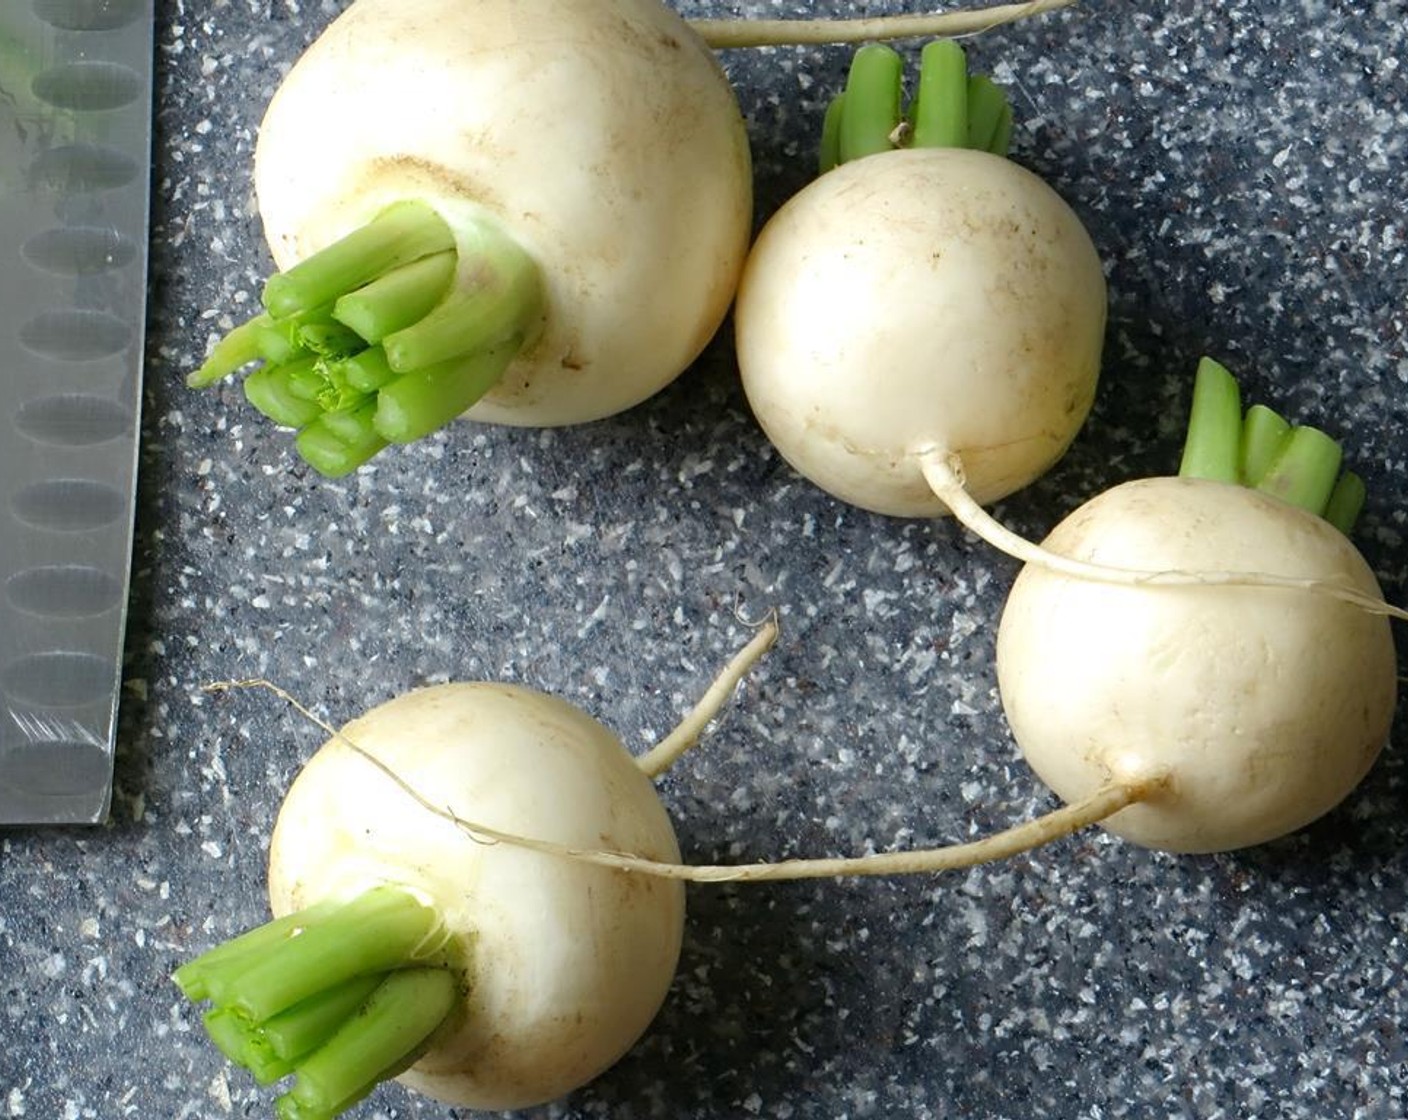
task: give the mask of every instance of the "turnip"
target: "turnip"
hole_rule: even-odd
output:
[[[619,412],[652,395],[684,371],[714,334],[733,297],[752,227],[750,156],[737,100],[709,47],[972,30],[1062,6],[1071,0],[1044,0],[975,12],[864,21],[706,21],[695,30],[658,0],[356,0],[299,59],[273,98],[259,130],[253,178],[266,238],[278,268],[264,290],[265,311],[222,338],[189,381],[199,388],[260,360],[243,385],[248,400],[277,424],[297,430],[298,453],[325,475],[345,474],[390,444],[416,440],[462,414],[479,421],[538,426],[586,422]]]
[[[736,343],[744,390],[761,426],[789,464],[823,489],[864,509],[901,516],[937,516],[948,509],[926,478],[922,461],[937,454],[960,462],[969,491],[980,503],[996,500],[1031,482],[1063,455],[1091,408],[1099,371],[1106,312],[1106,288],[1100,261],[1086,230],[1070,207],[1038,177],[1005,157],[1012,115],[1002,91],[985,77],[968,77],[963,51],[950,40],[925,47],[916,94],[907,108],[902,107],[900,55],[877,44],[857,51],[846,87],[826,116],[821,175],[768,220],[749,256],[737,296]]]
[[[1036,773],[1061,797],[1076,800],[1115,781],[1166,777],[1156,796],[1107,820],[1104,827],[1139,844],[1173,851],[1221,851],[1261,843],[1302,827],[1337,805],[1367,773],[1388,738],[1397,695],[1396,659],[1388,608],[1370,567],[1345,535],[1363,500],[1363,485],[1353,473],[1339,475],[1340,447],[1319,429],[1292,427],[1261,405],[1241,416],[1237,385],[1225,368],[1207,359],[1200,366],[1187,448],[1179,477],[1136,480],[1102,493],[1065,518],[1037,549],[1021,548],[1029,560],[1013,586],[1003,612],[997,641],[999,690],[1014,736]]]
[[[344,474],[388,443],[415,440],[470,408],[476,418],[523,425],[569,424],[608,416],[653,394],[689,364],[714,333],[730,302],[751,229],[751,175],[746,133],[733,93],[712,53],[678,16],[656,0],[357,0],[303,53],[267,107],[256,147],[254,181],[266,238],[278,268],[264,291],[265,313],[225,338],[191,382],[205,385],[257,357],[266,363],[244,383],[250,401],[279,424],[298,429],[299,453],[326,474]]]
[[[680,859],[673,829],[651,781],[694,743],[747,669],[775,639],[776,625],[768,622],[726,669],[682,724],[648,754],[634,759],[602,724],[561,700],[524,687],[478,682],[426,687],[391,700],[334,733],[296,778],[278,815],[268,858],[273,921],[180,967],[175,978],[188,997],[213,1002],[205,1024],[220,1048],[266,1084],[292,1075],[292,1087],[277,1101],[280,1118],[303,1120],[336,1115],[389,1075],[446,1102],[483,1109],[519,1108],[561,1096],[610,1066],[647,1027],[670,987],[681,943],[684,899],[680,884],[588,867],[466,834],[461,818],[571,846],[603,847],[666,863]]]

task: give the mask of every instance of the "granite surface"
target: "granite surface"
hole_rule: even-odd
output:
[[[454,678],[518,680],[563,696],[604,719],[636,750],[662,737],[767,610],[780,612],[785,639],[750,678],[710,738],[662,783],[686,855],[695,862],[841,853],[970,838],[1054,804],[1017,756],[1001,715],[992,666],[994,626],[1015,565],[948,522],[895,521],[846,508],[792,475],[750,420],[725,338],[659,397],[617,418],[566,431],[507,430],[461,425],[333,483],[312,476],[230,390],[194,395],[181,382],[221,323],[251,307],[268,264],[249,184],[254,129],[282,71],[341,5],[313,0],[164,0],[159,4],[153,276],[135,571],[115,798],[107,826],[0,831],[0,1116],[49,1120],[269,1116],[269,1095],[223,1063],[166,977],[184,957],[262,918],[267,831],[284,789],[321,734],[271,696],[203,694],[209,680],[266,675],[334,721],[417,684]],[[1345,806],[1293,837],[1243,853],[1191,858],[1149,853],[1094,831],[994,867],[928,878],[694,887],[675,990],[643,1042],[597,1082],[535,1115],[562,1117],[1381,1118],[1408,1116],[1408,829],[1402,721],[1380,764]],[[1059,468],[997,511],[1029,535],[1112,482],[1173,467],[1193,363],[1212,352],[1242,373],[1249,393],[1342,435],[1372,494],[1357,538],[1392,600],[1408,597],[1403,492],[1408,473],[1408,223],[1402,214],[1408,149],[1408,13],[1401,0],[1232,0],[1228,3],[1083,1],[1076,8],[974,39],[969,52],[1014,92],[1015,157],[1054,184],[1085,220],[1109,270],[1111,306],[1105,371],[1091,422]],[[822,106],[845,72],[841,48],[725,53],[754,142],[760,220],[808,178]],[[689,16],[885,13],[900,2],[696,1],[677,4]],[[353,1112],[369,1120],[466,1115],[387,1085]]]

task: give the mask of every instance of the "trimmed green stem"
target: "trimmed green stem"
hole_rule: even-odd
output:
[[[853,57],[845,90],[844,110],[839,127],[839,162],[845,162],[891,149],[894,145],[893,138],[901,119],[902,58],[894,49],[880,44],[869,44],[859,49]]]
[[[820,174],[832,169],[841,162],[840,151],[840,138],[841,122],[844,118],[845,95],[844,91],[835,96],[828,104],[824,114],[818,162]]]
[[[828,105],[822,129],[818,166],[823,173],[842,162],[903,147],[934,148],[973,148],[1004,157],[1010,142],[1013,118],[1010,104],[1003,89],[986,76],[968,74],[966,54],[956,42],[946,39],[928,43],[922,52],[916,93],[905,114],[900,113],[903,99],[903,63],[900,54],[882,44],[868,44],[855,52],[844,90]]]
[[[1261,404],[1253,404],[1247,411],[1243,425],[1240,461],[1240,476],[1245,485],[1255,486],[1260,484],[1290,430],[1290,424],[1275,411]]]
[[[187,386],[193,388],[206,388],[262,357],[259,342],[263,331],[273,323],[273,318],[265,312],[233,328],[216,343],[202,365],[187,377]]]
[[[1004,90],[986,75],[973,75],[968,80],[967,100],[968,128],[967,146],[973,149],[986,151],[998,155],[1006,155],[1010,138],[1012,119],[1011,107]]]
[[[299,340],[303,347],[316,356],[336,360],[355,354],[364,348],[364,340],[351,328],[337,321],[309,323],[299,330]]]
[[[1257,488],[1275,495],[1288,503],[1318,515],[1323,514],[1333,492],[1342,460],[1342,453],[1339,444],[1320,430],[1306,426],[1291,428]]]
[[[498,381],[518,350],[517,340],[512,340],[497,349],[467,358],[457,358],[441,364],[403,374],[381,389],[376,398],[375,430],[384,440],[395,443],[409,443],[439,429],[472,406]]]
[[[375,429],[375,419],[379,406],[377,398],[370,395],[355,405],[344,410],[323,412],[299,431],[296,437],[296,445],[301,457],[322,475],[332,478],[346,476],[386,447],[389,441]]]
[[[264,304],[276,320],[329,303],[347,292],[363,286],[394,269],[428,255],[455,248],[455,234],[434,209],[417,201],[403,201],[387,207],[373,220],[290,269],[269,278],[264,291]]]
[[[1367,499],[1366,487],[1362,478],[1354,472],[1345,471],[1336,483],[1323,514],[1324,518],[1345,534],[1349,535]]]
[[[377,1083],[400,1072],[453,1009],[458,987],[453,977],[444,969],[418,968],[394,972],[381,982],[352,1020],[298,1067],[293,1088],[279,1102],[279,1116],[288,1120],[308,1120],[334,1115],[366,1096]]]
[[[1348,535],[1364,503],[1365,489],[1362,480],[1350,473],[1340,476],[1343,454],[1339,444],[1324,432],[1310,426],[1293,426],[1266,406],[1252,405],[1243,416],[1238,383],[1226,368],[1207,357],[1198,364],[1192,404],[1179,475],[1249,486],[1327,520]]]
[[[969,85],[964,50],[953,40],[943,39],[928,43],[922,51],[920,75],[912,113],[913,129],[912,142],[915,147],[965,147],[969,141],[970,124],[968,95]]]
[[[228,1059],[249,1071],[259,1085],[269,1085],[292,1073],[295,1067],[295,1062],[276,1054],[259,1026],[232,1008],[214,1008],[203,1017],[202,1023],[211,1039]]]
[[[380,340],[391,368],[402,374],[499,346],[510,337],[524,338],[536,332],[544,305],[544,289],[537,263],[511,238],[487,224],[474,231],[472,275],[462,276],[457,286],[417,323]]]
[[[177,969],[173,975],[173,980],[187,998],[197,1001],[209,998],[207,979],[212,969],[224,968],[232,963],[276,950],[280,943],[300,933],[308,924],[319,920],[336,909],[337,903],[325,902],[263,924],[215,947]]]
[[[1226,368],[1209,358],[1203,358],[1196,371],[1190,418],[1179,471],[1179,475],[1235,483],[1239,478],[1239,454],[1242,424],[1240,392],[1237,382]]]
[[[457,253],[444,251],[400,267],[339,298],[334,307],[333,316],[367,342],[377,343],[387,336],[410,327],[429,313],[443,297],[455,273]]]
[[[315,1050],[326,1042],[366,1001],[382,981],[380,974],[352,978],[342,984],[311,996],[262,1024],[260,1030],[273,1054],[286,1061],[297,1059]]]

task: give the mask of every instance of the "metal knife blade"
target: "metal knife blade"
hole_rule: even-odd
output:
[[[0,9],[0,823],[100,823],[110,806],[132,546],[145,322],[154,42],[154,0],[19,0]]]

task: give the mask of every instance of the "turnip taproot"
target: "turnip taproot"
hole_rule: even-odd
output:
[[[356,0],[300,57],[268,106],[255,151],[255,187],[266,238],[278,268],[264,290],[265,311],[222,338],[189,383],[203,387],[260,360],[243,385],[248,401],[278,424],[297,430],[298,453],[325,475],[345,474],[392,442],[413,441],[458,417],[518,425],[563,425],[606,417],[650,396],[685,370],[715,332],[733,297],[752,223],[750,155],[737,100],[709,47],[897,34],[971,31],[1065,5],[1062,0],[891,21],[706,22],[696,30],[658,0]]]
[[[1035,480],[1065,452],[1091,407],[1098,378],[1106,313],[1105,278],[1092,240],[1071,208],[1038,177],[1004,157],[1012,116],[1003,93],[987,78],[967,76],[963,51],[949,40],[925,47],[916,95],[907,110],[901,104],[901,57],[876,44],[857,51],[846,88],[831,105],[823,133],[822,175],[785,204],[767,223],[748,257],[737,297],[736,342],[744,389],[760,425],[791,466],[830,493],[869,510],[901,516],[938,516],[948,508],[926,480],[923,459],[938,453],[961,460],[967,484],[980,503],[997,499]]]

